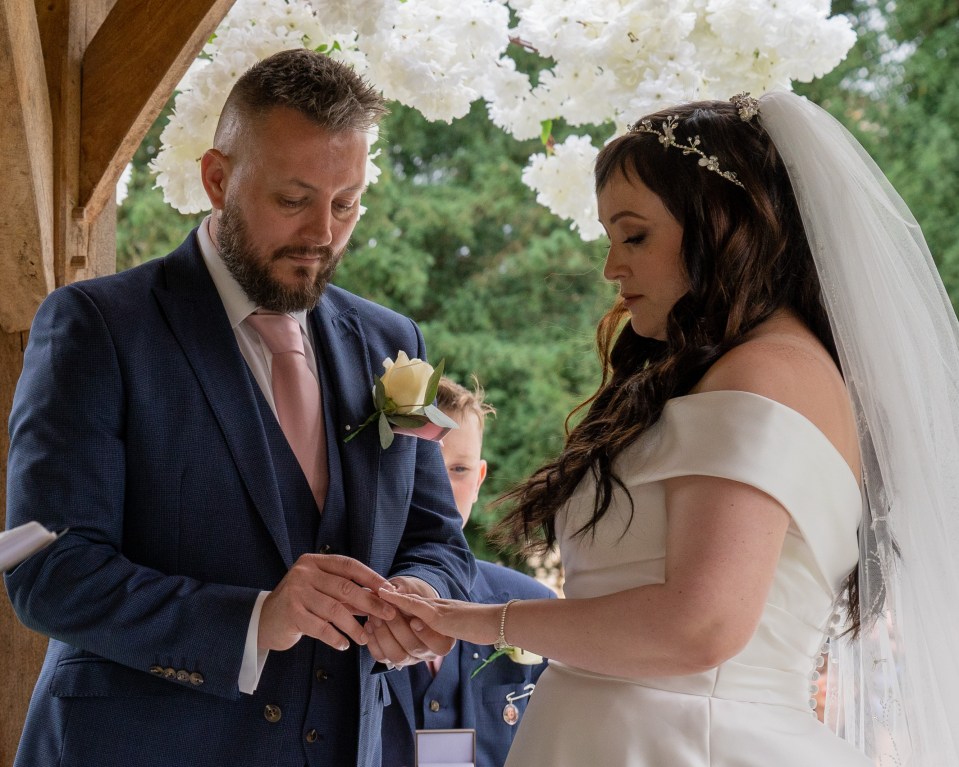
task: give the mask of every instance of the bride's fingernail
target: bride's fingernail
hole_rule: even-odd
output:
[[[418,632],[423,630],[425,627],[423,623],[418,619],[414,619],[410,621],[410,625],[411,629]]]

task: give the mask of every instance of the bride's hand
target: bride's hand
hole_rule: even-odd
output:
[[[395,606],[402,612],[411,616],[410,626],[414,631],[419,632],[427,628],[449,637],[474,643],[492,645],[499,637],[499,621],[503,605],[489,605],[437,598],[430,598],[381,589],[378,595],[385,601]]]

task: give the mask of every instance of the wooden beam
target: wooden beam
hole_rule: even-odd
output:
[[[74,218],[86,220],[95,218],[114,194],[117,180],[179,81],[235,0],[118,0],[87,48],[83,59],[81,101],[80,211],[75,211]]]
[[[77,269],[86,265],[87,253],[83,227],[77,225],[71,214],[77,204],[79,153],[80,68],[83,52],[94,33],[89,27],[105,17],[108,10],[97,3],[88,8],[82,0],[34,0],[44,56],[53,125],[54,207],[53,215],[55,288],[78,279]]]
[[[54,251],[53,208],[54,200],[53,129],[40,36],[33,6],[18,0],[0,0],[0,91],[3,95],[3,107],[0,111],[0,174],[4,189],[4,208],[0,223],[0,331],[10,333],[28,329],[38,305],[54,285]]]

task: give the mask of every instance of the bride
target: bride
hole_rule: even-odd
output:
[[[566,575],[566,599],[479,605],[381,592],[383,598],[409,614],[427,647],[435,633],[498,646],[518,646],[549,658],[506,764],[704,767],[712,764],[777,767],[959,764],[959,749],[953,737],[959,667],[949,645],[953,622],[943,607],[953,601],[959,578],[945,543],[959,539],[952,500],[959,489],[959,428],[956,411],[959,347],[956,321],[914,219],[857,143],[827,113],[794,94],[776,94],[688,104],[650,115],[601,150],[595,172],[600,218],[610,240],[604,276],[619,285],[620,298],[598,327],[603,380],[561,453],[510,494],[516,505],[501,524],[502,535],[544,549],[558,542]],[[813,714],[822,652],[830,657],[827,725]]]

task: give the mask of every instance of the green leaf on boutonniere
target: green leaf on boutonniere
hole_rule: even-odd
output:
[[[385,388],[381,377],[377,376],[374,376],[374,405],[377,411],[381,411],[384,410],[386,403],[386,397]]]
[[[424,414],[427,419],[435,425],[452,429],[458,428],[458,423],[430,403],[424,409]]]
[[[358,428],[354,430],[344,439],[344,444],[355,438],[359,433],[375,419],[382,415],[381,411],[374,411]]]
[[[507,650],[505,649],[495,651],[479,666],[470,674],[470,679],[472,679],[484,668],[500,656],[506,654]]]
[[[445,365],[445,357],[437,365],[429,379],[424,398],[424,405],[432,403],[436,397],[440,378],[442,377]]]
[[[394,439],[394,435],[391,428],[385,413],[381,412],[378,421],[378,430],[382,449],[387,449],[392,443]]]

